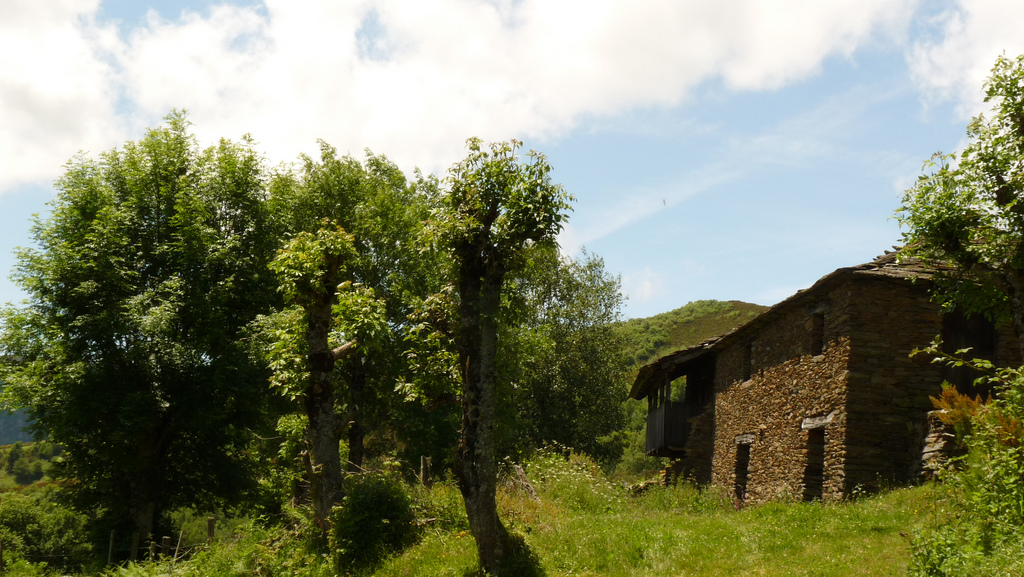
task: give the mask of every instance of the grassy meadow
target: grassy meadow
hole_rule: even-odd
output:
[[[834,504],[782,502],[737,509],[729,499],[685,485],[670,488],[655,487],[638,497],[626,497],[612,490],[584,497],[579,487],[557,480],[536,482],[541,500],[538,504],[516,491],[504,490],[500,504],[513,529],[523,536],[539,564],[538,574],[553,576],[782,576],[835,577],[904,575],[909,562],[911,538],[925,527],[936,523],[941,511],[941,490],[935,486],[898,489],[855,501]],[[474,543],[466,531],[446,532],[427,530],[419,542],[366,575],[383,576],[438,575],[462,576],[471,574],[476,566]]]
[[[795,576],[836,577],[905,575],[911,558],[911,543],[915,536],[943,521],[951,493],[940,484],[898,489],[839,503],[778,502],[740,508],[727,496],[713,490],[698,490],[685,483],[669,488],[654,486],[637,496],[631,496],[624,486],[609,480],[587,457],[546,452],[531,460],[525,468],[540,500],[534,500],[514,481],[503,482],[499,494],[499,508],[508,527],[528,545],[529,554],[521,559],[523,576]],[[186,561],[154,563],[107,570],[107,575],[123,577],[167,575],[267,575],[442,576],[465,577],[477,574],[476,552],[455,485],[449,481],[428,487],[405,486],[415,518],[413,536],[399,549],[381,547],[369,560],[349,564],[310,548],[300,523],[272,530],[252,524]],[[384,525],[362,527],[363,535],[374,534]]]

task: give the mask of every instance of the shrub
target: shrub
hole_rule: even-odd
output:
[[[42,496],[33,496],[11,492],[3,495],[0,501],[0,537],[3,541],[5,554],[32,562],[44,561],[51,566],[68,569],[79,569],[86,563],[93,549],[87,540],[86,517],[45,500]]]
[[[524,468],[541,497],[554,499],[578,511],[597,512],[608,511],[622,502],[623,490],[608,481],[598,465],[588,456],[556,444],[551,444],[544,447],[528,460]]]
[[[442,531],[455,532],[468,530],[469,524],[460,490],[453,481],[436,482],[430,489],[418,484],[412,492],[413,507],[418,523],[431,526]]]
[[[39,460],[31,460],[26,457],[22,457],[13,464],[12,473],[16,482],[20,485],[29,485],[41,479],[44,475],[44,469],[43,462]]]
[[[1024,538],[1024,411],[1024,373],[1019,369],[1002,369],[995,371],[987,361],[965,361],[958,359],[962,363],[994,372],[997,397],[986,404],[970,406],[969,429],[964,441],[968,448],[967,455],[959,459],[960,469],[947,471],[945,479],[959,497],[953,519],[948,523],[920,536],[915,540],[910,574],[931,577],[987,574],[980,568],[1012,562],[1006,553]],[[944,399],[936,399],[937,406]]]
[[[412,503],[408,489],[396,472],[370,472],[346,477],[346,496],[331,514],[333,529],[331,536],[331,548],[335,553],[339,569],[347,565],[364,566],[377,562],[389,553],[399,551],[413,542],[416,535]]]

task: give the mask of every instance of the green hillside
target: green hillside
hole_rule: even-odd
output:
[[[753,319],[769,307],[738,301],[701,300],[691,302],[680,308],[650,317],[625,321],[620,326],[628,347],[627,356],[635,365],[642,365],[676,350],[697,344],[709,338],[723,334]]]

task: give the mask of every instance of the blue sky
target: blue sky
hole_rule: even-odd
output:
[[[837,268],[868,261],[900,240],[892,214],[930,154],[962,147],[967,119],[983,110],[981,84],[998,54],[1024,53],[1024,5],[1012,1],[812,0],[735,0],[712,3],[674,0],[450,0],[267,1],[5,0],[0,10],[0,269],[11,270],[14,247],[27,244],[31,214],[44,213],[63,163],[80,149],[92,155],[141,136],[173,107],[186,108],[203,143],[252,133],[272,165],[315,150],[317,137],[359,157],[367,146],[403,166],[440,174],[463,155],[464,138],[518,139],[549,156],[557,180],[578,199],[561,241],[564,251],[577,255],[581,247],[604,258],[609,271],[622,277],[629,317],[650,316],[698,299],[736,299],[771,305]],[[21,299],[15,284],[0,281],[0,302]]]

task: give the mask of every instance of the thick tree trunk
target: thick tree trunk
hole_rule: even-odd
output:
[[[329,346],[329,336],[332,307],[335,297],[334,287],[338,284],[338,262],[329,262],[323,281],[326,290],[312,302],[306,305],[307,323],[306,337],[308,349],[307,360],[310,378],[304,397],[304,404],[309,422],[306,437],[309,454],[308,472],[314,515],[325,531],[329,528],[329,514],[342,495],[343,472],[340,460],[340,433],[335,413],[335,392],[333,382],[335,354]]]
[[[496,497],[497,469],[494,434],[497,394],[496,385],[497,319],[500,306],[500,293],[505,270],[499,265],[491,263],[488,267],[472,259],[465,259],[460,274],[460,361],[463,371],[463,408],[462,431],[456,466],[460,489],[464,499],[471,531],[476,541],[480,565],[490,575],[501,575],[502,562],[511,552],[510,536],[497,514]]]
[[[163,476],[162,465],[166,458],[166,450],[173,431],[172,426],[173,416],[166,411],[136,443],[134,478],[128,482],[128,494],[124,496],[128,506],[128,512],[135,529],[143,539],[152,536],[157,529],[163,507],[159,486]]]

